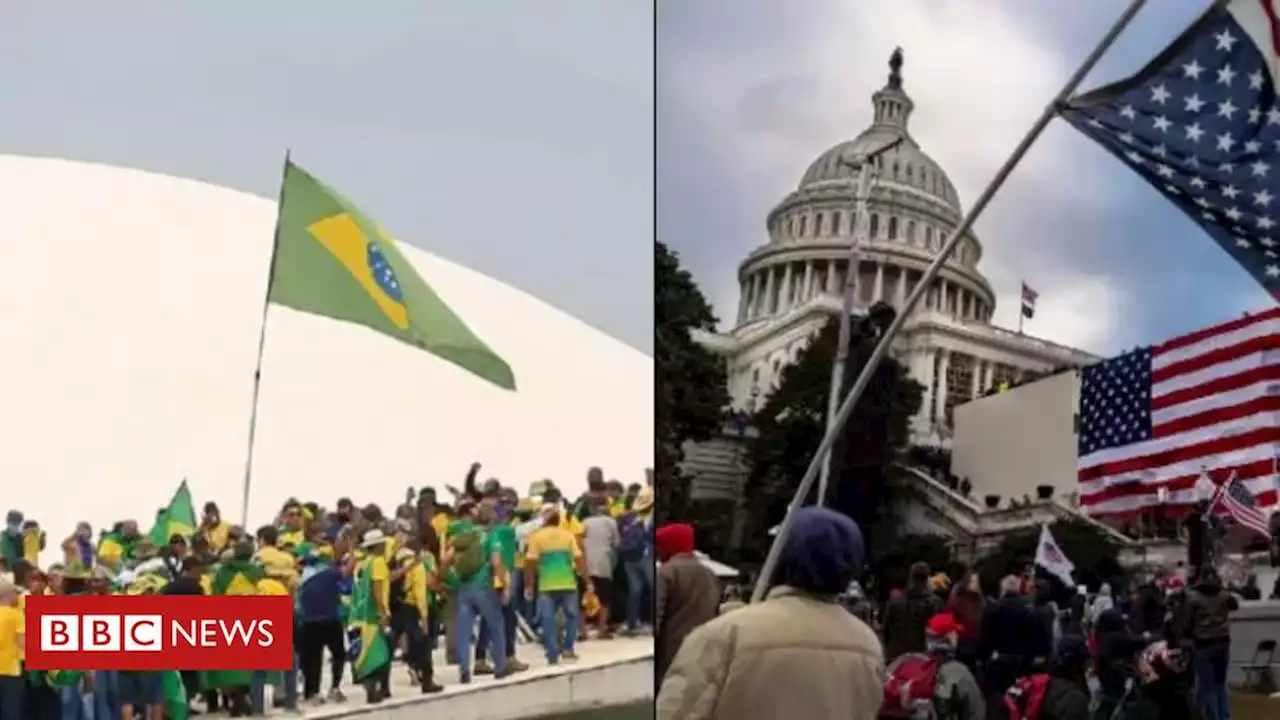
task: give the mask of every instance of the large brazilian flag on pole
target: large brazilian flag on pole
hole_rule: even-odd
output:
[[[168,545],[172,535],[180,535],[188,538],[193,535],[198,527],[194,504],[186,479],[184,479],[166,508],[157,514],[156,521],[149,534],[150,539],[155,547],[159,548]]]
[[[512,369],[474,333],[417,272],[391,238],[347,200],[286,159],[285,177],[281,192],[276,245],[273,257],[269,301],[298,310],[366,326],[433,354],[509,391],[516,389]]]

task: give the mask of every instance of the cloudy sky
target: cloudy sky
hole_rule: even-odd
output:
[[[0,153],[45,155],[131,166],[211,182],[274,198],[284,152],[353,199],[399,237],[541,298],[648,353],[652,349],[653,126],[653,18],[649,3],[583,0],[507,0],[343,2],[339,0],[178,2],[171,0],[66,0],[0,3]]]
[[[678,252],[725,319],[736,315],[736,267],[747,252],[765,242],[764,215],[797,183],[809,163],[828,147],[856,135],[871,122],[870,94],[885,84],[888,57],[896,44],[905,48],[905,88],[916,103],[910,130],[923,147],[948,172],[968,207],[1047,103],[1128,3],[1121,0],[987,0],[978,4],[969,0],[738,0],[731,4],[705,1],[660,3],[658,30],[658,235]],[[987,250],[981,267],[998,292],[997,324],[1016,326],[1020,279],[1040,291],[1037,317],[1026,325],[1028,332],[1104,354],[1163,340],[1273,303],[1201,230],[1136,176],[1062,121],[1055,121],[975,226]],[[1163,0],[1149,4],[1083,86],[1084,91],[1126,76],[1144,65],[1208,4],[1208,0]]]

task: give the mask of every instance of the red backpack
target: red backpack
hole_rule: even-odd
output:
[[[929,705],[929,716],[934,716],[932,705],[939,672],[941,665],[936,658],[926,654],[910,653],[901,656],[892,663],[888,669],[881,712],[881,717],[890,718],[918,718],[917,709],[924,705]]]
[[[1006,693],[1004,698],[1005,706],[1008,711],[1010,720],[1039,720],[1041,714],[1050,680],[1050,676],[1046,674],[1037,674],[1020,678]]]

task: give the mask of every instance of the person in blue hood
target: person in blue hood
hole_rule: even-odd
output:
[[[871,628],[840,605],[839,598],[853,580],[861,578],[866,554],[862,534],[854,520],[826,508],[807,507],[797,510],[792,532],[786,537],[771,588],[765,600],[725,614],[698,627],[683,641],[662,683],[656,703],[656,717],[660,720],[728,720],[749,717],[753,720],[790,720],[795,717],[832,717],[871,720],[877,717],[883,698],[884,659],[882,646]]]

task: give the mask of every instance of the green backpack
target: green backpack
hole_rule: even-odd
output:
[[[463,530],[456,535],[451,535],[450,540],[454,550],[454,567],[461,581],[465,582],[471,579],[484,569],[487,559],[484,552],[485,536],[481,530],[472,526]]]

